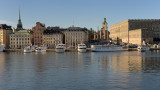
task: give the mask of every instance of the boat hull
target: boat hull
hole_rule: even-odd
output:
[[[24,50],[24,53],[30,53],[32,51],[30,50]]]
[[[150,51],[149,50],[151,49],[148,47],[143,47],[139,48],[138,46],[137,50],[140,52]]]
[[[86,49],[78,49],[78,53],[79,52],[83,53],[86,52]]]
[[[36,53],[41,53],[43,51],[41,50],[35,50]]]
[[[109,52],[122,51],[128,51],[128,48],[124,48],[120,46],[110,46],[96,45],[92,45],[91,47],[91,51],[96,52]]]

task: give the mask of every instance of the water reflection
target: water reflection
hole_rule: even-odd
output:
[[[91,52],[83,53],[73,52],[57,53],[53,52],[41,53],[30,53],[16,52],[4,53],[0,53],[0,85],[2,86],[0,89],[22,89],[26,88],[27,89],[48,89],[53,88],[60,89],[66,89],[71,90],[80,89],[131,89],[129,88],[138,89],[151,89],[149,84],[145,82],[151,82],[154,87],[158,87],[159,79],[158,75],[160,72],[160,52],[155,51],[147,52],[138,52],[134,51],[132,52]],[[157,76],[152,76],[153,73],[156,73]],[[152,83],[152,80],[157,81]],[[144,85],[148,85],[145,88]],[[25,84],[27,86],[24,86],[24,82]]]

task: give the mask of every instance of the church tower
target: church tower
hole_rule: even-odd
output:
[[[102,28],[103,30],[107,30],[107,25],[106,18],[104,18],[104,22],[102,24]]]
[[[102,29],[103,35],[102,39],[105,40],[109,40],[109,34],[107,24],[108,24],[106,20],[106,18],[104,18],[104,20],[102,24]]]
[[[18,30],[23,29],[23,28],[20,16],[20,8],[19,11],[19,17],[17,25],[17,28]]]

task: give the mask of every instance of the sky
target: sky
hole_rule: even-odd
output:
[[[102,23],[105,16],[108,24],[108,28],[109,26],[128,19],[160,19],[160,0],[0,0],[0,24],[6,24],[10,25],[15,28],[17,23],[18,17],[19,7],[21,11],[21,18],[23,26],[26,29],[30,29],[36,25],[36,22],[40,22],[45,24],[47,26],[58,26],[62,28],[66,28],[71,26],[73,25],[76,27],[81,27],[92,28],[95,30],[99,29],[102,27]]]

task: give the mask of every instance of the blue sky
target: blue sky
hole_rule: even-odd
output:
[[[12,27],[16,27],[17,22],[18,18],[18,10],[20,6],[21,12],[21,17],[23,25],[23,27],[27,29],[31,29],[34,25],[35,26],[37,21],[44,23],[47,26],[59,26],[65,28],[73,25],[73,21],[74,22],[74,26],[92,28],[96,30],[97,30],[97,27],[101,28],[101,25],[103,21],[103,18],[106,17],[109,26],[118,22],[125,21],[123,20],[130,19],[160,19],[160,0],[0,0],[0,24],[1,24],[5,23],[14,26]]]

